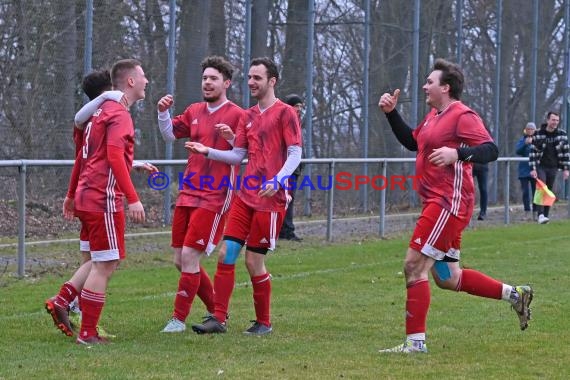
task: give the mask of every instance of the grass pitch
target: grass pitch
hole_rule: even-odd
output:
[[[0,379],[321,379],[397,379],[411,378],[434,379],[464,378],[483,379],[568,379],[567,359],[570,355],[570,279],[568,275],[570,221],[542,225],[530,224],[467,231],[463,238],[462,264],[512,284],[530,283],[534,288],[533,319],[527,331],[519,331],[517,317],[507,303],[438,289],[432,282],[432,303],[428,319],[428,355],[379,354],[377,350],[400,344],[404,337],[404,281],[401,270],[408,237],[330,245],[317,241],[298,243],[283,242],[268,259],[268,267],[273,275],[273,334],[265,337],[249,337],[242,334],[254,317],[249,281],[242,259],[237,264],[236,287],[232,300],[228,332],[222,335],[200,336],[190,332],[176,335],[159,333],[171,315],[178,274],[171,264],[167,238],[128,240],[129,256],[111,280],[101,325],[117,336],[112,345],[89,348],[77,345],[58,331],[43,308],[43,301],[55,293],[71,273],[71,269],[5,284],[0,290]],[[200,321],[205,311],[198,299],[186,324]],[[210,258],[204,263],[212,277],[216,259]],[[76,247],[74,243],[62,248],[73,258]]]

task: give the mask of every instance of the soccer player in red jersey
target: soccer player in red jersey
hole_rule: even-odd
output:
[[[123,196],[127,197],[128,205],[127,216],[136,223],[143,222],[145,217],[144,210],[132,183],[129,173],[132,166],[134,151],[134,127],[128,108],[138,100],[144,99],[146,86],[148,82],[140,63],[134,59],[116,61],[111,71],[113,87],[125,93],[122,102],[106,101],[93,115],[85,128],[82,148],[75,165],[81,165],[77,189],[68,188],[68,195],[74,196],[74,211],[88,231],[91,254],[91,267],[81,292],[82,322],[77,342],[83,344],[97,344],[107,342],[98,335],[96,328],[105,302],[105,294],[108,282],[120,261],[125,258],[124,236],[125,222],[125,215],[123,207]]]
[[[91,260],[88,230],[86,225],[82,222],[80,233],[80,251],[82,255],[82,264],[69,281],[63,284],[58,294],[45,301],[46,309],[52,317],[56,326],[66,335],[73,336],[73,326],[68,312],[73,311],[78,318],[76,322],[79,326],[80,309],[77,294],[81,291],[91,268]],[[106,100],[121,101],[124,95],[120,90],[112,91],[111,77],[108,70],[97,70],[87,75],[82,82],[82,89],[90,100],[76,115],[73,133],[75,145],[75,155],[78,164],[74,165],[69,185],[69,189],[77,189],[81,167],[81,156],[77,157],[82,151],[84,128],[89,119]],[[63,205],[63,216],[70,221],[74,218],[74,198],[71,192],[65,199]],[[151,172],[158,170],[153,164],[133,161],[133,167]],[[99,326],[97,328],[99,334],[104,337],[114,337]]]
[[[471,168],[473,163],[485,163],[497,160],[498,150],[477,114],[460,101],[464,83],[464,77],[459,65],[438,58],[423,87],[426,97],[426,103],[433,108],[415,130],[411,129],[403,120],[396,109],[400,91],[396,89],[393,94],[385,93],[380,98],[379,107],[385,113],[393,132],[402,145],[412,151],[416,151],[416,173],[419,178],[418,191],[423,203],[423,208],[410,241],[404,264],[407,291],[406,308],[406,339],[403,344],[379,352],[400,352],[404,353],[427,352],[426,339],[426,322],[430,301],[430,291],[428,277],[430,270],[437,285],[444,289],[466,292],[473,295],[508,301],[518,315],[521,330],[527,329],[533,292],[529,286],[510,286],[473,269],[462,269],[459,265],[461,236],[472,216],[474,205],[474,188]]]
[[[71,307],[77,299],[77,293],[81,290],[89,272],[91,267],[91,260],[87,229],[82,223],[80,234],[80,251],[82,255],[82,263],[80,267],[73,275],[70,280],[63,284],[58,294],[45,301],[45,305],[46,309],[53,319],[56,326],[65,334],[69,336],[73,336],[72,326],[69,320],[68,314]],[[97,108],[105,99],[113,99],[118,102],[122,96],[122,92],[118,91],[109,91],[112,87],[110,74],[108,70],[97,70],[85,76],[82,82],[82,88],[84,92],[91,101],[91,109],[95,103]],[[73,136],[75,144],[75,157],[77,158],[81,150],[83,138],[83,129],[84,125],[74,125]],[[73,197],[66,197],[63,204],[63,214],[65,218],[70,220],[74,218],[74,202]],[[74,165],[69,187],[75,189],[79,180],[80,165]],[[76,304],[74,309],[79,310]]]
[[[235,280],[235,263],[243,246],[246,245],[245,262],[251,279],[256,318],[252,325],[243,333],[251,335],[263,335],[272,332],[270,313],[271,289],[271,277],[265,266],[265,258],[268,251],[273,250],[284,218],[287,202],[287,180],[300,163],[302,138],[299,121],[294,109],[276,98],[275,89],[279,76],[276,64],[269,58],[256,58],[251,61],[248,77],[248,84],[252,96],[258,100],[257,104],[247,110],[238,127],[233,150],[223,151],[207,147],[195,141],[186,142],[185,146],[193,152],[203,154],[210,159],[236,164],[240,163],[247,153],[248,162],[241,180],[238,184],[238,197],[233,201],[229,214],[214,280],[214,294],[215,314],[201,324],[192,325],[193,330],[198,333],[222,333],[226,331],[226,318]]]
[[[108,70],[98,70],[86,75],[82,82],[82,88],[84,92],[90,100],[78,113],[78,115],[83,114],[80,118],[76,115],[73,131],[73,137],[75,145],[75,158],[80,153],[83,143],[83,134],[85,125],[89,118],[99,107],[105,100],[113,100],[119,103],[123,95],[121,91],[111,91],[112,87],[110,74]],[[83,226],[80,233],[80,250],[82,254],[83,263],[91,260],[87,232]],[[63,210],[64,216],[68,219],[73,219],[73,197],[66,197],[63,206]],[[69,188],[76,188],[79,179],[80,165],[74,165],[70,181]]]
[[[221,238],[225,222],[225,215],[229,208],[232,196],[232,189],[239,166],[209,160],[203,155],[189,153],[188,161],[177,200],[172,225],[172,245],[174,253],[174,262],[180,273],[172,317],[162,332],[183,332],[186,328],[185,321],[190,311],[194,299],[197,294],[206,305],[209,315],[214,313],[214,295],[212,283],[208,274],[200,264],[201,258],[212,253]],[[204,102],[195,103],[188,106],[182,114],[171,119],[168,109],[173,105],[173,98],[170,94],[163,97],[158,101],[158,123],[163,138],[167,141],[178,139],[189,139],[220,150],[231,150],[234,134],[244,110],[227,99],[227,93],[234,70],[233,66],[222,57],[210,56],[202,60],[202,91]]]

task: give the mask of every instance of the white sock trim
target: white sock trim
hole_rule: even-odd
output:
[[[407,340],[408,339],[416,341],[425,341],[425,333],[416,333],[412,334],[408,334],[407,336]]]
[[[511,300],[510,296],[513,289],[513,286],[511,286],[507,284],[503,284],[502,287],[502,300],[508,301],[512,301]]]

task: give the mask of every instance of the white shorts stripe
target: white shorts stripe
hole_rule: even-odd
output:
[[[209,256],[214,250],[216,246],[214,243],[214,239],[220,222],[223,215],[216,213],[212,225],[212,227],[208,241],[205,251],[206,255]]]
[[[224,214],[229,208],[230,207],[233,194],[233,190],[230,190],[235,188],[235,181],[236,181],[234,176],[235,172],[235,168],[232,164],[230,171],[230,177],[228,178],[232,178],[232,180],[231,184],[227,190],[226,197],[220,214]]]
[[[114,218],[112,213],[106,213],[108,212],[104,213],[104,217],[107,235],[108,244],[110,249],[119,251],[118,250],[118,246],[117,241],[116,230],[114,222]]]
[[[433,245],[434,245],[437,240],[440,236],[443,229],[448,220],[450,215],[448,211],[442,208],[442,209],[434,226],[434,227],[430,233],[426,242],[426,244]]]
[[[271,212],[270,221],[270,245],[269,250],[273,251],[275,248],[276,244],[277,232],[276,234],[277,225],[278,213],[276,212]]]

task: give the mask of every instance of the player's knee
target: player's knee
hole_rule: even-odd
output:
[[[243,248],[243,243],[238,241],[227,239],[229,240],[225,240],[225,250],[223,260],[223,264],[228,264],[232,265],[235,264],[239,256],[242,246]]]
[[[451,269],[450,263],[442,261],[438,261],[434,264],[432,272],[434,280],[436,284],[439,288],[450,290],[455,290],[457,283],[457,275],[455,271]]]
[[[245,258],[245,264],[250,276],[255,276],[260,275],[266,272],[265,263],[265,257],[267,253],[268,249],[267,248],[249,247],[248,245]]]

